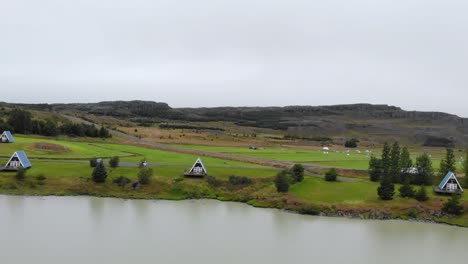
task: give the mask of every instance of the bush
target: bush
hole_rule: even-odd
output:
[[[215,178],[216,177],[211,176],[207,176],[206,179],[207,183],[212,186],[214,187],[218,187],[222,185],[222,181]]]
[[[92,180],[97,183],[104,183],[106,180],[107,176],[107,172],[103,162],[97,162],[97,164],[93,171],[92,176]]]
[[[403,197],[407,197],[411,198],[415,196],[415,192],[411,185],[410,184],[410,177],[406,178],[403,185],[399,188],[400,196]]]
[[[117,156],[115,156],[111,158],[109,162],[109,166],[112,168],[117,168],[119,166],[120,158]]]
[[[345,143],[345,147],[348,148],[357,148],[358,146],[359,140],[355,138],[353,138],[351,139],[346,141]]]
[[[95,168],[97,164],[97,158],[92,158],[89,160],[90,166],[90,167]]]
[[[304,205],[299,209],[299,213],[301,214],[314,215],[319,215],[320,213],[320,209],[314,206],[310,205]]]
[[[22,181],[26,178],[26,169],[25,169],[21,167],[19,167],[16,173],[16,176],[15,176],[17,180]]]
[[[331,169],[325,173],[325,180],[328,181],[333,182],[337,181],[337,178],[338,174],[336,170],[336,169],[333,168]]]
[[[229,179],[230,184],[235,185],[250,185],[252,182],[252,180],[246,177],[234,176],[230,176]]]
[[[149,184],[151,179],[153,175],[153,169],[149,167],[142,167],[138,173],[138,178],[140,183],[143,184]]]
[[[113,180],[113,183],[117,185],[123,189],[127,184],[131,183],[131,180],[128,178],[123,176],[119,176],[119,177]]]
[[[293,180],[294,183],[301,182],[303,181],[304,177],[304,171],[305,171],[304,167],[300,164],[296,164],[292,167],[291,172],[291,173]]]
[[[289,189],[289,184],[287,175],[287,171],[282,170],[284,171],[279,172],[275,178],[274,182],[276,187],[277,191],[283,193],[287,193]]]
[[[442,211],[449,214],[455,215],[459,215],[463,214],[464,209],[462,205],[460,203],[460,196],[457,194],[453,194],[451,198],[449,198],[447,202],[443,205]]]
[[[430,198],[428,196],[426,190],[426,189],[424,185],[421,185],[420,189],[416,192],[415,197],[415,199],[421,202],[426,201]]]

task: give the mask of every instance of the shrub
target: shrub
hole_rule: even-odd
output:
[[[25,169],[21,167],[19,167],[16,173],[16,176],[15,176],[17,180],[22,181],[26,178],[26,169]]]
[[[120,158],[117,156],[115,156],[111,158],[109,162],[109,166],[112,168],[117,168],[119,166]]]
[[[457,194],[453,194],[451,198],[449,198],[447,202],[443,205],[442,211],[449,214],[455,215],[459,215],[463,214],[464,209],[462,205],[460,203],[460,196]]]
[[[412,208],[408,210],[407,215],[409,217],[413,218],[417,218],[418,214],[418,210],[414,208]]]
[[[113,183],[117,185],[123,189],[127,184],[131,183],[131,180],[128,178],[124,176],[119,176],[119,177],[113,180]]]
[[[151,179],[153,175],[153,169],[149,167],[142,167],[138,173],[138,178],[140,183],[143,184],[149,184]]]
[[[358,146],[359,140],[355,138],[353,138],[351,139],[346,141],[345,143],[345,147],[348,148],[357,148]]]
[[[416,192],[415,197],[416,200],[423,202],[423,201],[427,201],[429,198],[427,194],[427,193],[426,189],[424,185],[421,185],[420,189]]]
[[[215,178],[216,177],[211,176],[207,176],[206,179],[207,183],[212,186],[214,187],[218,187],[222,185],[222,181]]]
[[[274,182],[276,187],[277,191],[283,193],[287,193],[289,189],[289,184],[287,175],[287,171],[282,170],[284,171],[279,172],[275,178]]]
[[[299,213],[303,214],[312,215],[319,215],[321,211],[319,210],[321,209],[311,205],[304,205],[299,209]]]
[[[337,177],[338,175],[336,169],[333,168],[331,169],[325,173],[325,180],[328,181],[333,182],[337,181]]]
[[[399,188],[400,196],[403,197],[407,197],[411,198],[415,196],[415,192],[411,185],[410,184],[410,179],[408,176],[405,180],[403,185]]]
[[[300,164],[296,164],[292,167],[291,172],[291,173],[293,180],[294,183],[298,182],[302,182],[304,178],[304,167]]]
[[[97,158],[92,158],[89,160],[90,166],[90,167],[95,168],[97,164]]]
[[[250,185],[252,182],[252,180],[246,177],[234,176],[230,176],[229,179],[230,184],[235,185]]]

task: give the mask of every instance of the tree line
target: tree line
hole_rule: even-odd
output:
[[[407,147],[401,148],[398,142],[394,142],[391,146],[387,141],[383,147],[381,157],[372,156],[369,162],[369,176],[371,181],[377,182],[381,181],[377,192],[380,198],[384,200],[391,200],[395,194],[395,188],[394,184],[403,184],[399,190],[401,196],[415,198],[420,201],[426,201],[428,197],[424,186],[431,185],[436,177],[436,173],[433,169],[431,155],[424,153],[416,157],[416,162],[413,162],[409,151]],[[441,161],[438,175],[441,180],[449,171],[456,172],[457,170],[456,159],[453,148],[447,148],[445,156]],[[467,151],[463,168],[465,175],[464,185],[468,188],[468,153]],[[422,187],[417,191],[414,190],[410,185],[418,185]]]
[[[26,134],[31,134],[47,136],[53,136],[64,135],[76,137],[94,137],[107,138],[112,136],[104,126],[99,129],[94,125],[80,124],[69,122],[61,124],[60,125],[50,119],[44,120],[40,120],[32,119],[32,115],[31,112],[19,109],[14,109],[9,112],[6,122],[0,118],[0,129],[12,131],[13,133]]]

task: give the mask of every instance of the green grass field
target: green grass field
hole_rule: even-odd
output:
[[[321,150],[316,150],[285,148],[269,148],[253,150],[246,147],[229,147],[211,146],[189,145],[172,145],[180,148],[197,150],[229,154],[241,156],[261,158],[273,160],[288,161],[310,165],[318,165],[341,168],[365,170],[368,168],[369,154],[365,149],[350,149],[349,153],[343,150],[335,151],[333,149],[326,154]],[[441,148],[418,148],[412,147],[410,150],[414,161],[418,155],[427,152],[432,156],[434,169],[438,169],[441,160],[445,153],[445,149]],[[378,156],[380,155],[380,149],[370,149],[369,151]],[[457,160],[461,160],[463,153],[456,152]]]
[[[130,156],[131,154],[116,150],[110,150],[98,147],[93,143],[79,142],[36,137],[27,137],[15,135],[15,143],[0,144],[0,158],[9,158],[15,151],[22,150],[26,151],[29,158],[52,159],[88,159],[94,157]]]
[[[16,150],[25,150],[33,165],[32,169],[27,172],[32,176],[36,176],[41,174],[54,177],[90,177],[92,171],[87,160],[94,157],[106,158],[114,156],[120,156],[122,163],[130,163],[135,164],[144,159],[148,161],[154,167],[155,177],[170,178],[182,177],[184,170],[189,170],[197,158],[197,156],[170,152],[134,146],[105,143],[91,143],[35,137],[15,136],[16,143],[10,144],[0,144],[0,162],[4,163]],[[206,157],[202,159],[210,175],[222,178],[227,178],[232,175],[251,177],[271,177],[278,173],[276,169],[268,167],[252,164]],[[109,177],[126,176],[130,178],[135,178],[139,169],[128,167],[120,167],[112,171],[108,167]],[[45,149],[37,148],[38,144],[48,146],[49,149]],[[47,160],[48,159],[57,159],[57,161]]]

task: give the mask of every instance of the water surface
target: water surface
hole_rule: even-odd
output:
[[[243,204],[207,200],[191,201],[153,201],[79,197],[40,197],[0,196],[0,247],[1,263],[12,264],[41,263],[54,264],[73,263],[165,263],[197,264],[224,263],[367,263],[371,264],[380,263],[445,263],[464,262],[468,248],[468,229],[441,225],[400,221],[372,221],[306,216],[275,210],[254,208]]]

